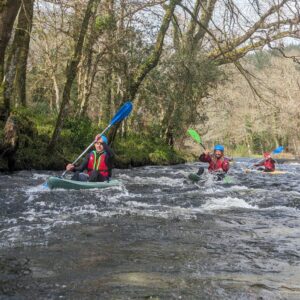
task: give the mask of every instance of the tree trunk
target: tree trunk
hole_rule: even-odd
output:
[[[17,123],[14,117],[15,116],[10,115],[7,120],[4,129],[4,137],[3,150],[2,156],[6,158],[7,160],[9,171],[13,171],[15,166],[15,154],[18,148],[19,144],[19,131]]]
[[[159,30],[154,48],[152,52],[145,61],[144,63],[139,66],[137,70],[129,80],[128,87],[126,91],[123,96],[122,102],[129,100],[127,99],[133,100],[135,97],[138,89],[149,72],[156,67],[158,63],[162,53],[164,41],[165,36],[169,27],[176,5],[182,1],[180,0],[171,0],[169,5],[167,6],[163,20]],[[116,124],[113,128],[109,137],[110,140],[113,141],[116,135],[117,131],[119,127],[119,124]]]
[[[104,75],[104,84],[105,88],[104,93],[104,101],[101,111],[102,118],[101,119],[101,123],[106,124],[109,122],[111,101],[111,85],[112,79],[111,54],[113,50],[110,45],[114,43],[114,37],[115,27],[111,24],[108,28],[92,28],[85,47],[86,51],[86,62],[83,63],[83,68],[82,72],[84,76],[83,84],[81,88],[81,103],[78,115],[82,116],[86,115],[87,110],[94,83],[98,70],[98,66],[100,61],[104,55],[107,56],[108,65]],[[101,14],[97,13],[93,16],[94,21],[99,17],[108,19],[111,23],[115,19],[114,12],[114,0],[105,0],[101,2]],[[105,46],[101,51],[100,50],[93,60],[93,48],[100,36]]]
[[[143,64],[141,64],[135,73],[132,77],[131,82],[129,85],[129,90],[126,96],[127,96],[132,100],[134,99],[139,87],[149,72],[156,67],[159,61],[163,49],[164,39],[174,12],[176,5],[182,1],[180,0],[171,0],[170,3],[166,9],[164,17],[155,43],[154,48],[152,52]],[[122,99],[125,100],[127,99]]]
[[[108,124],[110,121],[111,115],[111,111],[112,91],[112,70],[111,66],[110,61],[109,61],[109,65],[105,73],[104,83],[105,83],[104,97],[102,105],[102,109],[101,113],[102,117],[102,122],[101,120],[102,125]],[[110,55],[109,57],[109,60],[111,59]]]
[[[104,97],[102,105],[102,113],[101,111],[102,119],[102,123],[105,127],[110,121],[111,114],[112,98],[112,91],[113,71],[114,73],[113,66],[113,52],[116,52],[113,45],[108,52],[106,58],[107,62],[106,69],[104,76],[105,86],[104,93]],[[105,11],[111,21],[115,19],[114,10],[114,0],[105,0],[104,5]],[[104,34],[104,38],[108,44],[112,44],[115,39],[115,26],[109,27]]]
[[[16,105],[26,106],[26,80],[27,62],[32,24],[33,12],[34,0],[23,0],[21,6],[20,12],[18,18],[18,23],[15,32],[14,39],[12,45],[11,50],[9,54],[7,65],[5,89],[5,102],[12,103],[14,99],[15,106]]]
[[[51,77],[53,82],[53,86],[55,93],[55,105],[54,104],[50,105],[51,109],[51,110],[55,107],[55,110],[58,111],[59,111],[60,94],[59,89],[59,88],[55,74],[53,72],[53,75]]]
[[[4,84],[4,75],[5,71],[4,69],[6,48],[10,39],[14,22],[16,17],[19,10],[21,1],[17,0],[12,1],[0,0],[0,119],[5,121],[8,116],[10,109],[10,103],[7,103],[4,98],[5,85]]]
[[[60,109],[55,128],[50,142],[48,146],[49,150],[54,148],[59,137],[61,130],[63,126],[64,120],[67,114],[67,109],[69,104],[71,88],[74,80],[77,74],[77,67],[81,58],[83,45],[85,36],[87,32],[88,28],[89,21],[92,14],[93,5],[97,0],[89,0],[82,23],[79,36],[72,57],[69,61],[67,65],[66,74],[66,82],[64,87]]]
[[[78,91],[80,106],[78,113],[79,117],[83,117],[86,113],[88,106],[89,98],[91,94],[93,84],[96,72],[96,70],[92,69],[93,47],[94,39],[91,37],[89,37],[89,40],[85,48],[86,48],[87,52],[85,55],[85,59],[83,59],[82,65],[79,71],[79,73],[81,77],[81,83],[78,83],[78,87],[79,89]],[[97,65],[93,67],[97,68]]]

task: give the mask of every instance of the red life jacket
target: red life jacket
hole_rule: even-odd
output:
[[[265,168],[269,171],[275,171],[275,162],[272,158],[268,158],[270,159],[265,160],[263,165],[264,165]]]
[[[229,166],[229,161],[225,158],[222,157],[218,159],[216,158],[212,158],[209,164],[208,170],[211,172],[217,171],[219,170],[223,170],[224,172],[228,172]]]
[[[96,151],[92,151],[90,154],[87,168],[88,170],[88,175],[90,175],[93,170],[95,170],[99,171],[100,174],[105,177],[109,177],[109,172],[108,167],[106,163],[106,154],[104,153],[99,156],[98,161],[96,158]]]
[[[200,161],[204,162],[208,162],[209,164],[208,170],[209,172],[213,172],[221,170],[227,173],[229,169],[229,161],[227,158],[223,157],[219,158],[219,159],[213,156],[202,154],[200,157]]]

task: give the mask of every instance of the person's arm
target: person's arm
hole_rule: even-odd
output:
[[[87,169],[88,162],[89,158],[89,153],[83,160],[81,164],[80,165],[76,167],[76,166],[72,164],[68,164],[66,168],[67,171],[75,172],[78,171],[82,172],[83,170]]]
[[[200,155],[199,159],[201,162],[205,162],[210,163],[211,161],[211,157],[208,150],[205,151],[205,152]]]
[[[227,173],[230,167],[230,164],[228,160],[224,160],[223,164],[222,165],[222,170],[226,173]]]
[[[81,164],[73,169],[74,172],[79,171],[81,172],[85,170],[86,169],[87,169],[89,157],[89,153],[88,155],[85,155],[87,156],[83,159]]]
[[[262,162],[252,165],[254,166],[264,166],[265,162],[266,161],[262,161]]]

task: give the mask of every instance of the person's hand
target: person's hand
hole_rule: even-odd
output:
[[[71,171],[76,167],[72,164],[68,164],[66,167],[67,172],[68,171]]]
[[[204,153],[206,156],[210,154],[210,151],[206,149],[204,152]]]

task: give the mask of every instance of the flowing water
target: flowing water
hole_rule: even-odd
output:
[[[191,171],[196,171],[199,163],[165,167],[153,166],[124,170],[115,170],[115,176],[123,181],[123,185],[100,190],[89,190],[71,191],[59,190],[49,191],[42,184],[52,172],[35,172],[23,171],[10,175],[0,174],[0,299],[300,299],[300,164],[282,164],[278,167],[289,172],[283,175],[247,174],[242,171],[249,161],[238,160],[229,171],[235,183],[227,184],[214,182],[208,175],[205,182],[194,184],[186,178]]]

